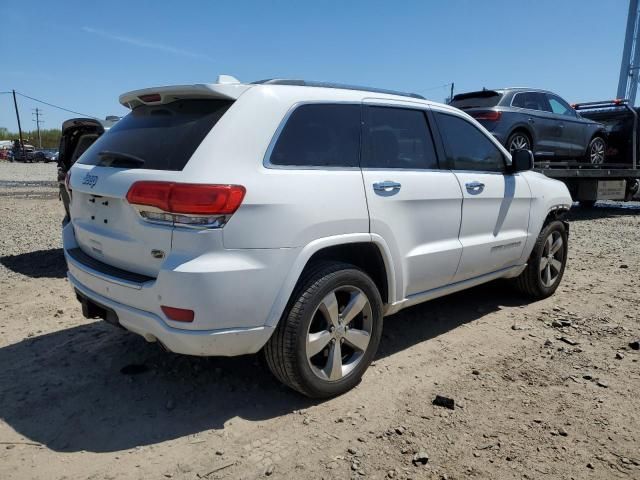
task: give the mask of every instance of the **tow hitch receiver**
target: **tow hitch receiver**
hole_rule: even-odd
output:
[[[120,324],[116,313],[111,309],[95,302],[76,290],[76,296],[82,307],[82,313],[85,318],[92,319],[100,318],[113,325],[123,328]]]

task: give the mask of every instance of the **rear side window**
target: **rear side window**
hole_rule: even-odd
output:
[[[182,170],[204,138],[227,110],[233,102],[226,100],[190,99],[154,106],[143,105],[136,108],[97,140],[79,159],[80,164],[120,167],[131,167],[158,170]]]
[[[424,111],[420,110],[391,107],[368,107],[369,116],[368,121],[368,144],[367,153],[363,160],[363,167],[375,168],[438,169],[437,159],[431,134]]]
[[[447,157],[452,169],[457,170],[488,171],[500,172],[504,170],[503,154],[481,131],[468,121],[456,116],[435,112],[439,130],[441,134]]]
[[[274,146],[270,156],[270,163],[274,165],[308,167],[359,167],[361,113],[360,105],[353,104],[308,104],[302,105],[295,109],[288,119]]]
[[[544,94],[537,92],[521,92],[514,95],[511,105],[514,107],[522,108],[531,110],[546,111],[551,111]]]

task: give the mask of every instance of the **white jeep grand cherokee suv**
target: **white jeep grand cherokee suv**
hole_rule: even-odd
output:
[[[292,80],[272,80],[243,85],[228,76],[215,84],[161,87],[129,92],[119,100],[132,111],[92,145],[71,169],[67,184],[71,194],[71,221],[63,230],[64,250],[69,270],[68,276],[87,317],[105,319],[180,354],[208,356],[232,356],[262,351],[275,377],[308,397],[330,397],[355,386],[374,357],[381,337],[383,317],[415,304],[499,278],[512,278],[522,291],[537,299],[552,295],[561,280],[567,256],[568,226],[562,219],[572,202],[565,185],[532,171],[532,154],[523,150],[511,156],[480,124],[459,110],[409,94]]]

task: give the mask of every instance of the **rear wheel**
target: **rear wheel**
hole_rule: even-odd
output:
[[[525,133],[520,131],[516,131],[511,134],[508,138],[506,146],[511,154],[513,151],[521,149],[532,150],[532,142],[529,136]]]
[[[602,137],[596,136],[590,141],[587,151],[587,161],[593,165],[600,165],[604,163],[605,159],[606,144]]]
[[[529,258],[526,269],[514,280],[518,289],[530,297],[537,299],[545,298],[553,294],[559,285],[563,276],[566,264],[568,249],[568,237],[565,225],[560,221],[553,221],[543,228],[539,235],[533,250]]]
[[[309,269],[297,286],[290,303],[271,338],[265,347],[265,355],[269,368],[280,381],[305,395],[315,398],[326,398],[341,394],[356,386],[376,353],[382,332],[382,300],[376,286],[369,276],[354,266],[339,262],[321,262]]]

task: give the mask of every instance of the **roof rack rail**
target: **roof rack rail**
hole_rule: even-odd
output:
[[[252,84],[275,85],[303,86],[324,88],[328,88],[350,90],[355,90],[394,95],[422,99],[426,99],[423,96],[415,93],[409,93],[377,88],[350,85],[327,82],[310,81],[294,79],[268,79],[252,82]]]

